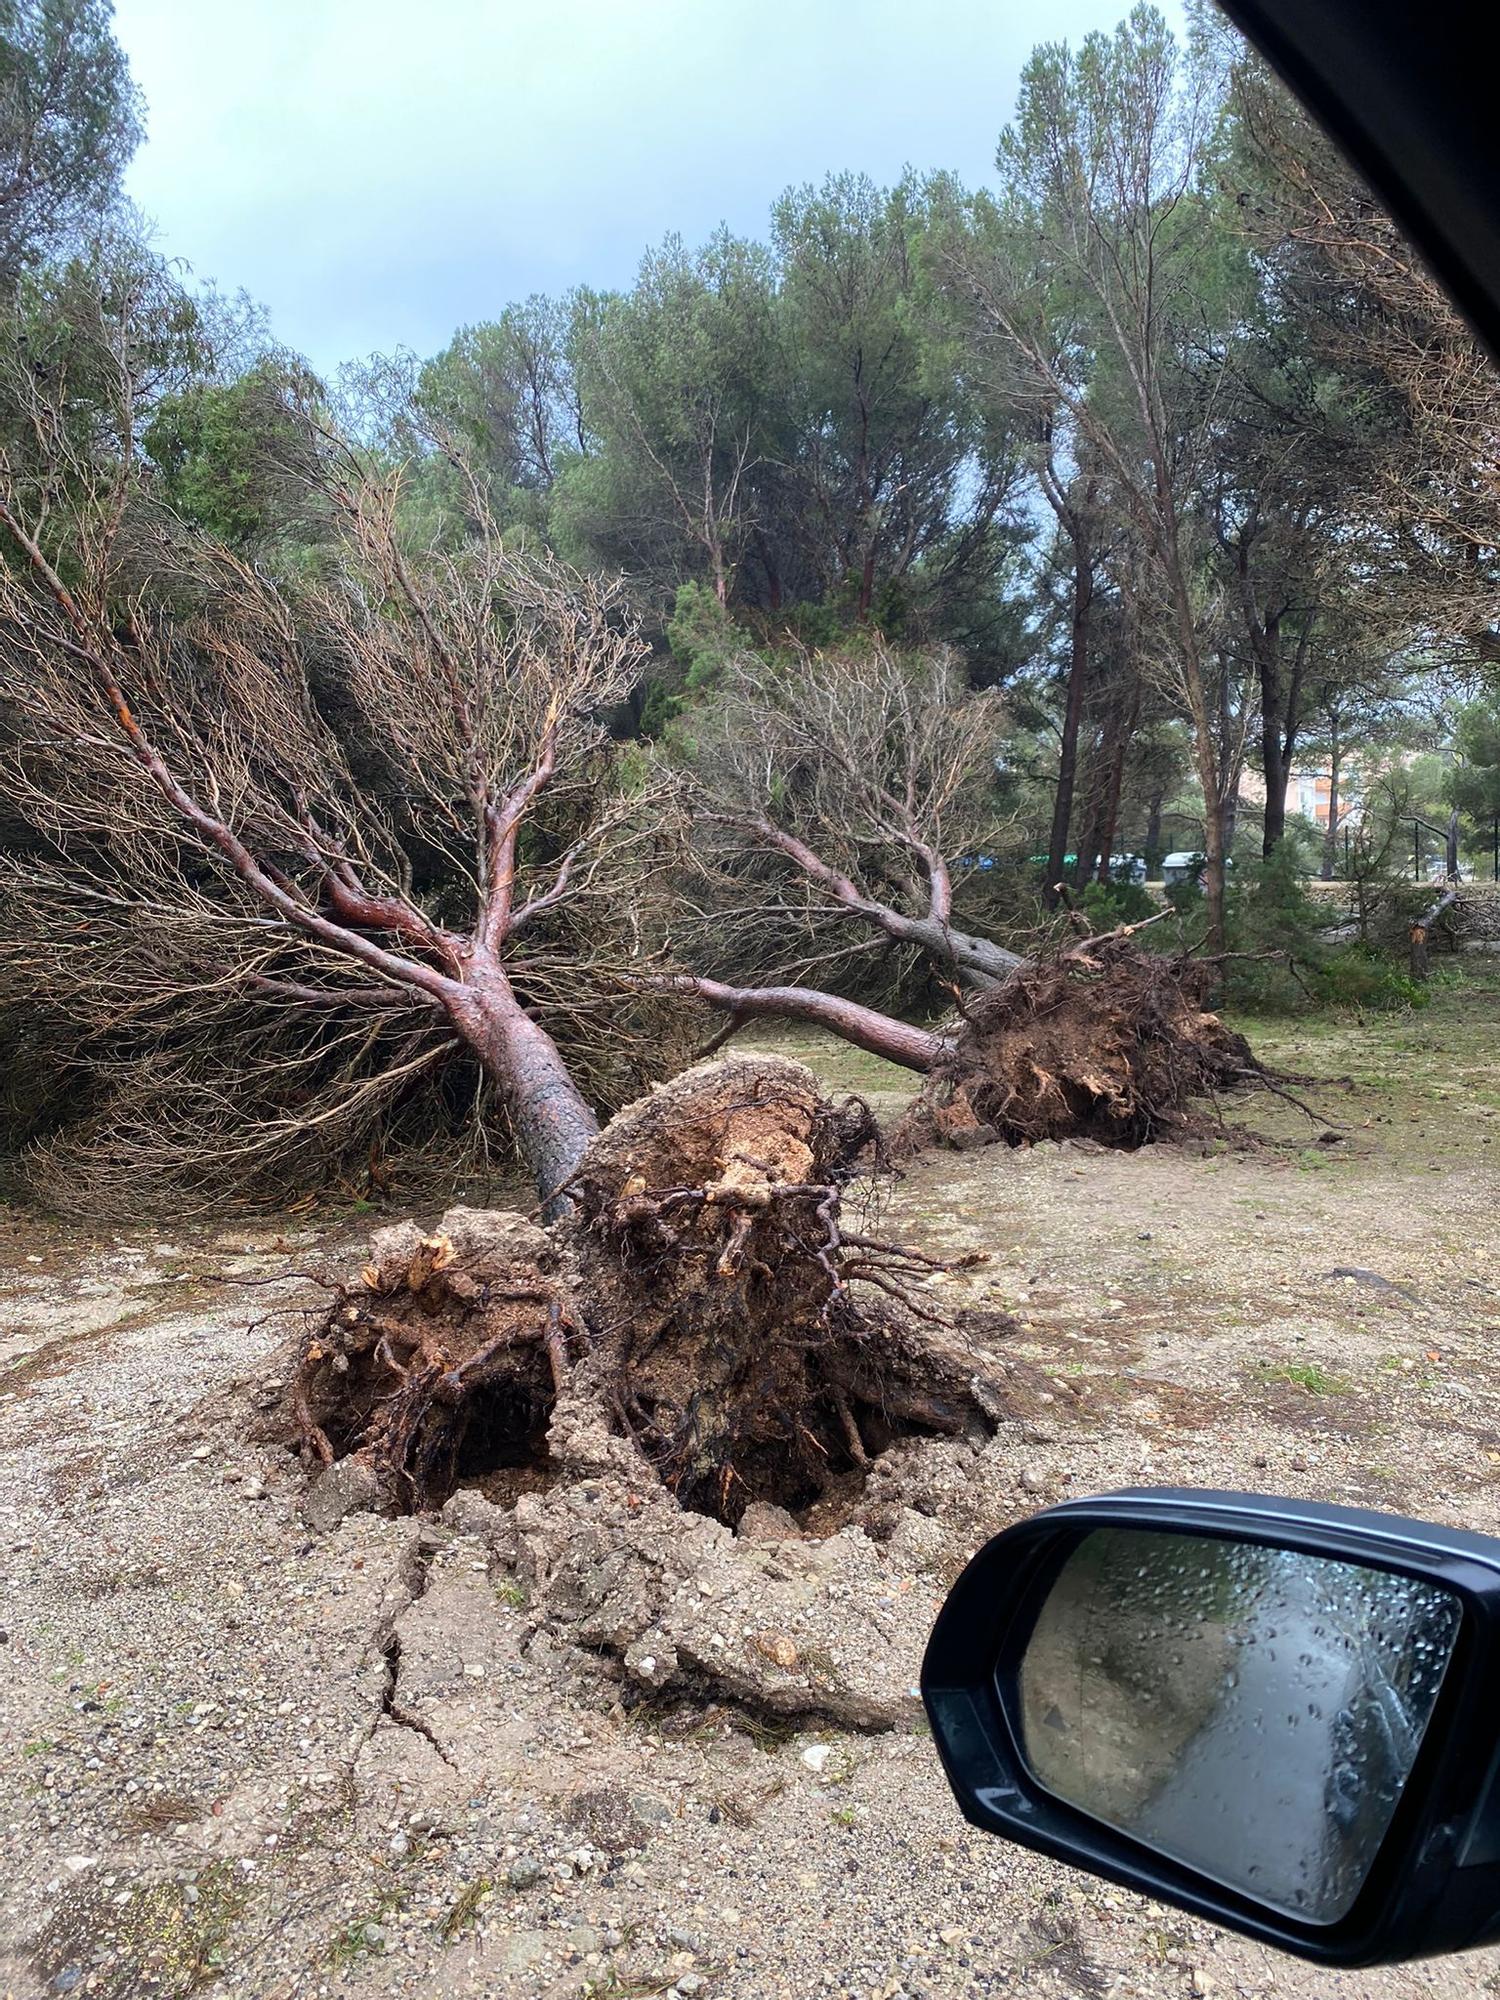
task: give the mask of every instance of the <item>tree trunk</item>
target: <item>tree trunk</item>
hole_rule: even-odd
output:
[[[1208,921],[1208,940],[1211,952],[1216,955],[1225,952],[1227,937],[1225,896],[1226,884],[1224,832],[1224,800],[1216,794],[1215,782],[1217,775],[1212,766],[1212,751],[1208,748],[1205,759],[1200,760],[1200,776],[1205,796],[1205,864],[1203,880]]]
[[[1162,835],[1162,822],[1164,803],[1164,792],[1156,791],[1148,801],[1148,816],[1145,835],[1144,857],[1149,877],[1153,879],[1159,874],[1165,851]]]
[[[558,1191],[570,1180],[599,1129],[598,1120],[576,1086],[552,1037],[521,1008],[504,973],[495,967],[478,976],[449,1007],[450,1017],[503,1097],[538,1195],[543,1221],[555,1221],[569,1210],[568,1198]]]
[[[1180,668],[1192,734],[1194,763],[1204,804],[1206,865],[1204,875],[1210,952],[1216,956],[1226,952],[1226,934],[1223,806],[1226,792],[1215,744],[1214,722],[1192,596],[1178,538],[1176,504],[1167,479],[1165,454],[1158,451],[1154,458],[1157,519],[1180,652]]]
[[[822,991],[794,986],[737,987],[712,979],[685,975],[667,981],[674,990],[694,996],[713,1007],[745,1020],[760,1017],[798,1020],[825,1027],[848,1042],[893,1063],[926,1075],[951,1048],[946,1039],[864,1006]]]
[[[1137,680],[1129,709],[1117,733],[1110,759],[1095,851],[1098,857],[1097,874],[1100,883],[1108,883],[1117,835],[1126,756],[1138,724],[1140,703],[1140,686]]]
[[[1423,981],[1427,978],[1429,969],[1429,934],[1432,926],[1445,911],[1457,901],[1457,889],[1449,888],[1434,904],[1413,921],[1410,931],[1410,974],[1413,979]]]
[[[875,585],[876,561],[876,552],[873,546],[866,553],[861,569],[857,606],[857,620],[861,623],[867,622],[872,608]]]
[[[984,990],[1004,982],[1016,969],[1026,962],[1021,956],[989,940],[956,930],[950,925],[935,918],[899,918],[888,934],[919,946],[939,964],[949,964],[964,982],[977,990]]]
[[[768,609],[774,614],[779,613],[783,605],[783,590],[779,569],[763,530],[756,528],[754,537],[756,549],[766,580],[768,599]]]
[[[1328,822],[1320,871],[1321,880],[1330,881],[1334,879],[1337,854],[1337,839],[1339,819],[1339,783],[1341,772],[1341,748],[1337,718],[1330,721],[1330,781]]]
[[[1092,565],[1075,538],[1074,585],[1070,637],[1070,655],[1065,708],[1043,895],[1049,908],[1056,904],[1058,886],[1063,881],[1077,771],[1077,745],[1088,665],[1089,619],[1094,587]]]
[[[1286,799],[1290,770],[1290,750],[1284,743],[1280,726],[1274,715],[1266,711],[1266,693],[1263,675],[1262,756],[1266,787],[1263,844],[1263,856],[1269,858],[1285,835]]]

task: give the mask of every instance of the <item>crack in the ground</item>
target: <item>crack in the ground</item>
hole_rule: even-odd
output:
[[[397,1700],[403,1651],[399,1628],[401,1618],[425,1595],[430,1583],[432,1560],[438,1545],[420,1531],[403,1555],[399,1579],[405,1587],[405,1598],[390,1614],[378,1641],[385,1671],[378,1706],[365,1738],[367,1743],[382,1717],[423,1737],[451,1769],[458,1770],[457,1763],[431,1726]]]
[[[716,1711],[741,1723],[752,1736],[762,1732],[791,1735],[810,1728],[832,1728],[851,1735],[876,1736],[901,1731],[902,1724],[899,1715],[875,1717],[834,1700],[820,1701],[811,1689],[807,1700],[783,1704],[762,1698],[700,1664],[680,1669],[657,1688],[637,1688],[624,1681],[625,1666],[621,1650],[606,1642],[583,1641],[572,1634],[558,1634],[581,1653],[599,1661],[620,1678],[622,1696],[630,1712],[645,1713],[697,1707],[707,1716]]]

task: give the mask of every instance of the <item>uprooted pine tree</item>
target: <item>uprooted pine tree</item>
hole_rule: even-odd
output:
[[[931,1260],[886,1245],[845,1217],[845,1188],[873,1133],[859,1107],[831,1107],[808,1071],[767,1056],[707,1064],[638,1099],[656,1030],[680,1003],[628,987],[621,969],[639,935],[653,801],[621,790],[600,716],[637,673],[642,647],[614,589],[479,532],[458,555],[413,554],[399,534],[395,487],[332,446],[319,472],[344,538],[328,579],[293,594],[155,510],[128,480],[128,426],[115,465],[73,467],[80,506],[66,547],[14,483],[0,489],[0,700],[13,763],[5,873],[6,976],[99,1077],[89,1115],[30,1150],[32,1184],[103,1211],[165,1194],[265,1193],[348,1141],[380,1106],[463,1058],[498,1102],[532,1180],[540,1220],[459,1212],[432,1233],[397,1231],[304,1343],[289,1408],[309,1464],[353,1456],[371,1469],[387,1506],[414,1509],[441,1499],[476,1451],[494,1463],[550,1443],[574,1465],[626,1456],[685,1500],[734,1519],[751,1498],[809,1499],[906,1429],[948,1433],[985,1420],[995,1396],[909,1285]],[[600,1131],[611,1088],[634,1066],[632,1104]]]
[[[541,1222],[456,1211],[437,1230],[390,1233],[302,1345],[287,1420],[310,1464],[357,1459],[394,1509],[438,1502],[473,1461],[631,1465],[730,1521],[754,1498],[806,1503],[905,1431],[949,1433],[996,1420],[1004,1378],[942,1324],[915,1282],[933,1261],[848,1220],[847,1188],[874,1135],[859,1106],[831,1107],[807,1070],[765,1055],[693,1068],[641,1099],[653,1069],[671,1071],[680,979],[651,963],[648,882],[662,815],[650,793],[625,787],[601,718],[638,674],[643,647],[615,587],[506,545],[482,519],[457,553],[412,550],[400,532],[399,485],[331,438],[314,441],[310,474],[341,534],[320,581],[288,590],[162,512],[136,478],[127,398],[112,452],[68,464],[68,524],[21,481],[0,481],[0,715],[11,752],[0,978],[90,1084],[81,1115],[32,1145],[23,1162],[33,1187],[102,1214],[158,1196],[266,1195],[314,1171],[459,1066],[496,1105],[530,1172]],[[1118,939],[983,986],[957,1036],[932,1035],[825,994],[812,1015],[966,1094],[975,1123],[1014,1121],[1016,1090],[988,1061],[1008,1007],[1036,1017],[1043,978],[1110,1006],[1128,959]],[[1161,1103],[1178,1103],[1197,1073],[1171,1047],[1218,1047],[1182,978],[1156,971],[1115,1018],[1120,1058],[1094,1067],[1070,1116],[1131,1100],[1142,1023],[1164,1047]],[[942,853],[922,843],[936,950],[953,944]],[[728,1011],[809,1013],[805,990],[758,990]],[[1015,1042],[1022,1100],[1047,1096],[1034,1039]],[[692,997],[723,1005],[711,982],[690,982]]]

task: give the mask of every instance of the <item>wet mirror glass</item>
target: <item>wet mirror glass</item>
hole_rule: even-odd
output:
[[[1346,1914],[1363,1883],[1407,1781],[1458,1633],[1460,1602],[1441,1586],[1330,1559],[1212,1538],[1110,1528],[1094,1531],[1074,1550],[1052,1588],[1025,1652],[1020,1673],[1024,1754],[1037,1781],[1071,1805],[1283,1913],[1326,1924]]]

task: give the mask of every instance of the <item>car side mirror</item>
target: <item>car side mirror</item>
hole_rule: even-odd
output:
[[[1500,1541],[1371,1512],[1234,1494],[1143,1490],[1053,1508],[999,1535],[969,1563],[939,1614],[923,1665],[921,1693],[958,1804],[974,1824],[1289,1951],[1332,1965],[1370,1964],[1471,1947],[1500,1932],[1500,1559]]]

